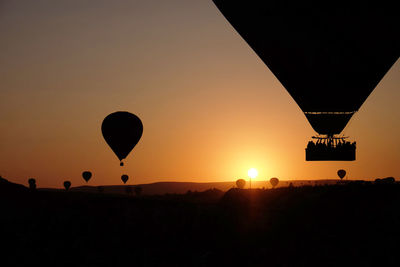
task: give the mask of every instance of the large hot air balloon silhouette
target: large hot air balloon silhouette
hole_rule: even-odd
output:
[[[119,111],[108,115],[103,121],[101,128],[103,136],[105,140],[110,147],[117,156],[120,161],[120,165],[123,166],[122,160],[125,159],[141,138],[143,131],[143,125],[140,119],[135,115],[131,113],[123,111]]]
[[[306,151],[306,160],[355,160],[355,143],[347,142],[344,136],[340,135],[350,120],[398,58],[400,54],[400,21],[395,3],[377,0],[367,1],[313,1],[309,0],[299,1],[295,0],[289,1],[274,0],[262,1],[250,1],[212,0],[229,22],[263,61],[282,84],[300,107],[312,127],[318,134],[316,143],[310,141]]]
[[[93,174],[89,171],[84,171],[82,174],[83,179],[87,182],[91,179],[92,175]]]

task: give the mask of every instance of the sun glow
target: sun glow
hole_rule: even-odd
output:
[[[254,168],[252,168],[248,170],[248,176],[252,179],[256,178],[258,175],[258,171]]]

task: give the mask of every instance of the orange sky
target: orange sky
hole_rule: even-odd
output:
[[[346,128],[345,133],[357,141],[357,162],[305,162],[304,148],[314,132],[299,108],[275,77],[230,25],[210,0],[81,1],[10,1],[0,1],[0,91],[0,175],[14,182],[26,184],[29,177],[35,177],[39,187],[61,187],[64,180],[69,179],[74,186],[83,184],[81,171],[90,170],[95,174],[89,184],[121,184],[120,177],[123,172],[131,177],[130,184],[164,181],[224,181],[247,177],[247,170],[252,167],[259,170],[259,180],[275,176],[281,179],[313,179],[336,178],[336,169],[345,168],[350,178],[400,177],[400,110],[398,106],[400,95],[400,61],[394,65]],[[142,139],[126,160],[126,166],[121,169],[117,158],[102,139],[100,128],[102,120],[109,113],[123,109],[136,114],[143,120],[144,130]]]

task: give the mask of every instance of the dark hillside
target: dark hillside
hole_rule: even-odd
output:
[[[218,190],[211,190],[178,195],[152,196],[136,197],[132,196],[78,192],[21,192],[17,194],[1,194],[0,199],[1,219],[0,223],[2,242],[7,245],[2,249],[2,262],[16,266],[39,265],[66,266],[128,266],[178,266],[360,266],[399,266],[398,241],[400,237],[400,186],[396,184],[351,183],[347,185],[309,186],[268,190],[244,190],[232,189],[225,193]]]
[[[126,189],[130,187],[132,189],[137,186],[142,187],[142,195],[152,195],[175,194],[184,194],[190,191],[194,192],[196,191],[201,192],[213,188],[224,191],[226,191],[236,186],[234,180],[229,182],[213,182],[205,183],[183,182],[159,182],[146,184],[126,185],[111,185],[101,186],[102,193],[121,194],[126,194]],[[330,179],[328,180],[288,180],[280,181],[277,187],[286,187],[292,184],[293,186],[316,185],[333,185],[338,183],[339,179]],[[71,187],[70,191],[91,192],[99,193],[99,187],[95,186],[85,185],[86,186]],[[267,180],[263,181],[252,181],[252,188],[271,188],[271,184]],[[39,190],[52,191],[59,191],[65,189],[53,189],[43,188]]]

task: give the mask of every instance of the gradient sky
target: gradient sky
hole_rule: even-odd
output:
[[[306,162],[304,149],[314,132],[300,109],[276,78],[226,20],[210,0],[144,0],[140,1],[70,0],[0,1],[0,130],[0,175],[14,182],[26,184],[29,177],[35,177],[39,187],[62,187],[62,182],[67,179],[75,186],[83,184],[82,171],[90,170],[95,174],[89,184],[121,184],[120,177],[124,172],[131,177],[130,184],[146,183],[160,181],[227,181],[247,177],[247,170],[252,167],[259,170],[259,181],[274,176],[284,179],[315,179],[336,178],[337,168],[347,169],[349,178],[400,177],[400,89],[400,61],[393,66],[346,128],[344,133],[357,141],[357,162]],[[103,140],[100,129],[103,118],[110,113],[122,109],[136,114],[143,120],[144,132],[142,139],[121,168],[117,158]]]

